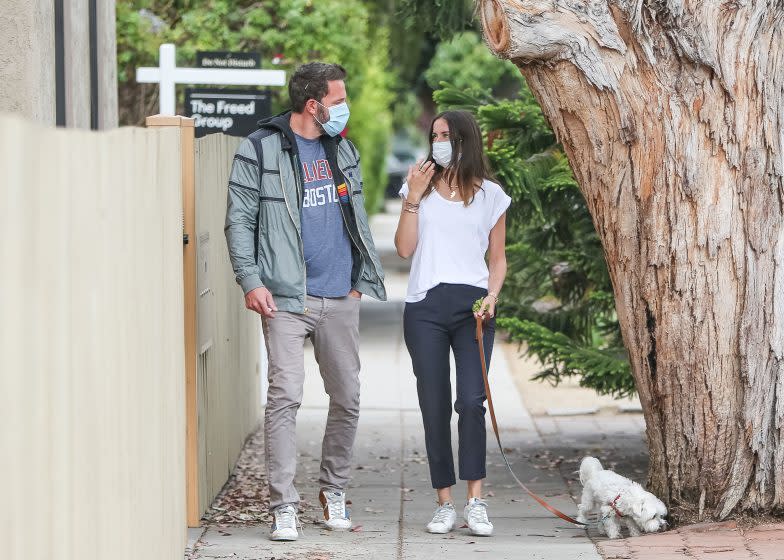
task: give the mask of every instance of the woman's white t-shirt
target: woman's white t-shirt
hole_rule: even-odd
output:
[[[418,239],[411,266],[406,302],[413,303],[423,300],[430,289],[441,283],[470,285],[487,289],[489,273],[485,257],[488,248],[490,232],[510,205],[511,199],[498,184],[485,179],[467,208],[462,201],[448,200],[434,190],[421,200],[418,212]],[[405,182],[399,192],[404,199],[408,194],[408,186]]]

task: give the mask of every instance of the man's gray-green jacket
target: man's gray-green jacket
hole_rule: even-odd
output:
[[[230,257],[236,278],[245,293],[262,286],[271,292],[280,311],[304,313],[307,288],[301,226],[301,215],[304,187],[296,140],[290,127],[290,112],[259,123],[260,128],[242,141],[235,155],[229,182],[225,231]],[[352,245],[353,262],[351,278],[352,287],[357,291],[385,301],[384,274],[372,238],[364,205],[363,185],[358,153],[350,140],[323,136],[321,138],[337,190],[345,182],[349,195],[339,202]]]

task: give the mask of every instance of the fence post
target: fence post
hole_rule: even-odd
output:
[[[186,423],[186,496],[187,526],[198,527],[200,523],[201,512],[199,507],[198,450],[197,337],[196,308],[198,296],[197,291],[197,279],[195,218],[195,152],[194,119],[177,116],[154,115],[146,118],[146,127],[180,127],[182,178],[183,215],[183,269],[184,311]]]

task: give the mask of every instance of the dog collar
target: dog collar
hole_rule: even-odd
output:
[[[609,505],[615,512],[618,518],[619,517],[623,517],[623,516],[622,512],[618,509],[616,504],[619,499],[622,496],[619,493]]]

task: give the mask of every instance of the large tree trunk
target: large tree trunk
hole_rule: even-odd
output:
[[[604,247],[613,284],[619,318],[646,419],[651,462],[648,485],[678,512],[694,509],[721,518],[740,511],[771,512],[784,508],[784,83],[784,0],[479,0],[485,36],[493,52],[518,64],[568,155]]]

